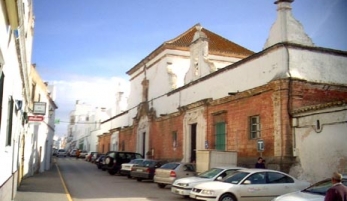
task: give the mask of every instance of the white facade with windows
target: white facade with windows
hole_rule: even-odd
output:
[[[13,200],[18,186],[23,178],[30,176],[37,172],[43,172],[51,167],[51,153],[53,144],[54,126],[54,111],[57,107],[54,102],[54,92],[53,88],[49,90],[47,84],[43,82],[31,64],[32,42],[33,38],[34,20],[31,0],[6,0],[0,2],[0,105],[0,157],[2,161],[0,176],[0,200],[5,201]],[[43,102],[47,104],[44,113],[34,118],[33,109],[34,102]],[[39,121],[30,121],[28,120],[39,119]],[[52,110],[51,114],[47,111]]]

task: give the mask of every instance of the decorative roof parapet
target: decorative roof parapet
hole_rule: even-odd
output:
[[[269,36],[265,44],[263,50],[278,43],[286,42],[299,44],[309,46],[314,46],[314,44],[309,36],[305,32],[303,27],[300,22],[295,19],[292,15],[291,9],[291,3],[295,0],[279,0],[274,3],[277,4],[277,18],[275,22],[271,27]]]

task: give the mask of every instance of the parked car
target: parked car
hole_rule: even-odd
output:
[[[285,194],[274,199],[272,200],[275,201],[290,201],[294,200],[305,201],[324,201],[326,193],[330,187],[332,187],[331,179],[330,178],[318,182],[307,188],[303,190],[294,192],[292,193]],[[347,175],[343,175],[342,182],[346,187],[347,185]]]
[[[229,175],[230,175],[238,170],[244,168],[240,167],[231,166],[229,167],[215,167],[208,170],[199,174],[196,176],[178,179],[174,181],[171,187],[171,192],[177,195],[181,195],[185,197],[189,197],[190,193],[190,192],[194,186],[203,182],[221,180],[225,177]]]
[[[86,150],[84,150],[80,151],[79,159],[80,158],[86,159],[85,158],[88,153]]]
[[[166,161],[149,159],[145,159],[147,160],[144,160],[138,165],[132,167],[130,174],[131,177],[136,179],[137,181],[141,181],[144,179],[149,180],[153,180],[155,171],[157,167],[158,168],[162,166],[162,165],[166,163]]]
[[[130,174],[132,167],[137,165],[141,164],[144,159],[134,159],[132,160],[128,163],[123,163],[121,166],[120,174],[124,176],[128,176],[126,177],[131,178]]]
[[[95,154],[98,154],[98,152],[92,151],[90,151],[90,153],[89,151],[85,157],[85,160],[89,162],[93,161],[92,160],[92,156]]]
[[[307,182],[299,180],[289,175],[279,171],[264,169],[242,169],[227,177],[221,181],[217,181],[205,182],[197,185],[190,191],[190,197],[197,200],[214,201],[231,201],[229,200],[245,201],[250,199],[260,201],[268,201],[276,197],[287,193],[305,189],[311,184]]]
[[[165,188],[166,185],[171,185],[174,181],[174,180],[187,177],[195,176],[196,174],[196,167],[194,163],[175,162],[171,162],[163,165],[155,170],[154,181],[158,186],[160,188]]]
[[[58,151],[58,149],[54,148],[53,149],[53,156],[56,156]]]
[[[64,157],[68,156],[67,155],[66,151],[63,149],[59,149],[56,154],[57,157],[63,156]]]
[[[69,152],[69,156],[74,157],[76,156],[76,153],[77,149],[74,149]]]
[[[103,163],[104,160],[106,155],[104,154],[100,154],[99,156],[95,161],[95,163],[98,169],[102,169]]]
[[[96,160],[101,154],[97,152],[95,153],[93,153],[91,157],[91,161],[89,162],[95,163]]]
[[[129,163],[132,159],[136,159],[143,158],[143,157],[141,154],[133,152],[124,152],[114,151],[110,151],[106,153],[106,156],[104,161],[103,168],[107,169],[109,174],[113,175],[119,172],[123,163]]]

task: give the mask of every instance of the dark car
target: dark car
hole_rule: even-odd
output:
[[[133,166],[131,170],[130,175],[131,177],[136,179],[137,181],[141,181],[145,179],[148,180],[153,180],[155,174],[155,170],[160,167],[164,164],[167,163],[166,161],[158,160],[147,159],[143,161],[143,162],[136,166]]]
[[[104,162],[103,169],[104,167],[107,171],[108,169],[109,174],[114,175],[120,171],[122,163],[128,163],[133,159],[139,159],[144,157],[141,154],[133,152],[128,152],[114,151],[110,151],[106,153],[106,156]]]
[[[102,169],[103,163],[104,160],[106,155],[104,154],[100,154],[98,158],[96,159],[94,163],[95,163],[98,169]]]

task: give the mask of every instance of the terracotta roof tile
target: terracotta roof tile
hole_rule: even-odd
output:
[[[218,35],[204,28],[202,28],[202,32],[206,34],[206,35],[209,40],[209,54],[217,54],[217,55],[221,54],[225,55],[226,54],[232,56],[239,57],[243,58],[251,55],[255,53],[254,52],[247,49]],[[194,25],[193,27],[188,30],[184,33],[174,39],[171,40],[164,43],[164,45],[170,45],[183,48],[189,50],[189,47],[192,42],[194,35],[197,30],[196,29]]]
[[[209,41],[209,54],[230,57],[234,57],[242,59],[254,54],[254,52],[243,47],[224,38],[204,28],[202,28],[201,32],[205,33]],[[192,27],[182,34],[175,38],[171,40],[165,42],[137,64],[126,73],[129,75],[139,68],[142,63],[148,60],[152,59],[161,52],[166,49],[176,49],[180,50],[189,51],[189,46],[191,45],[194,35],[197,30],[196,28],[199,24]]]

